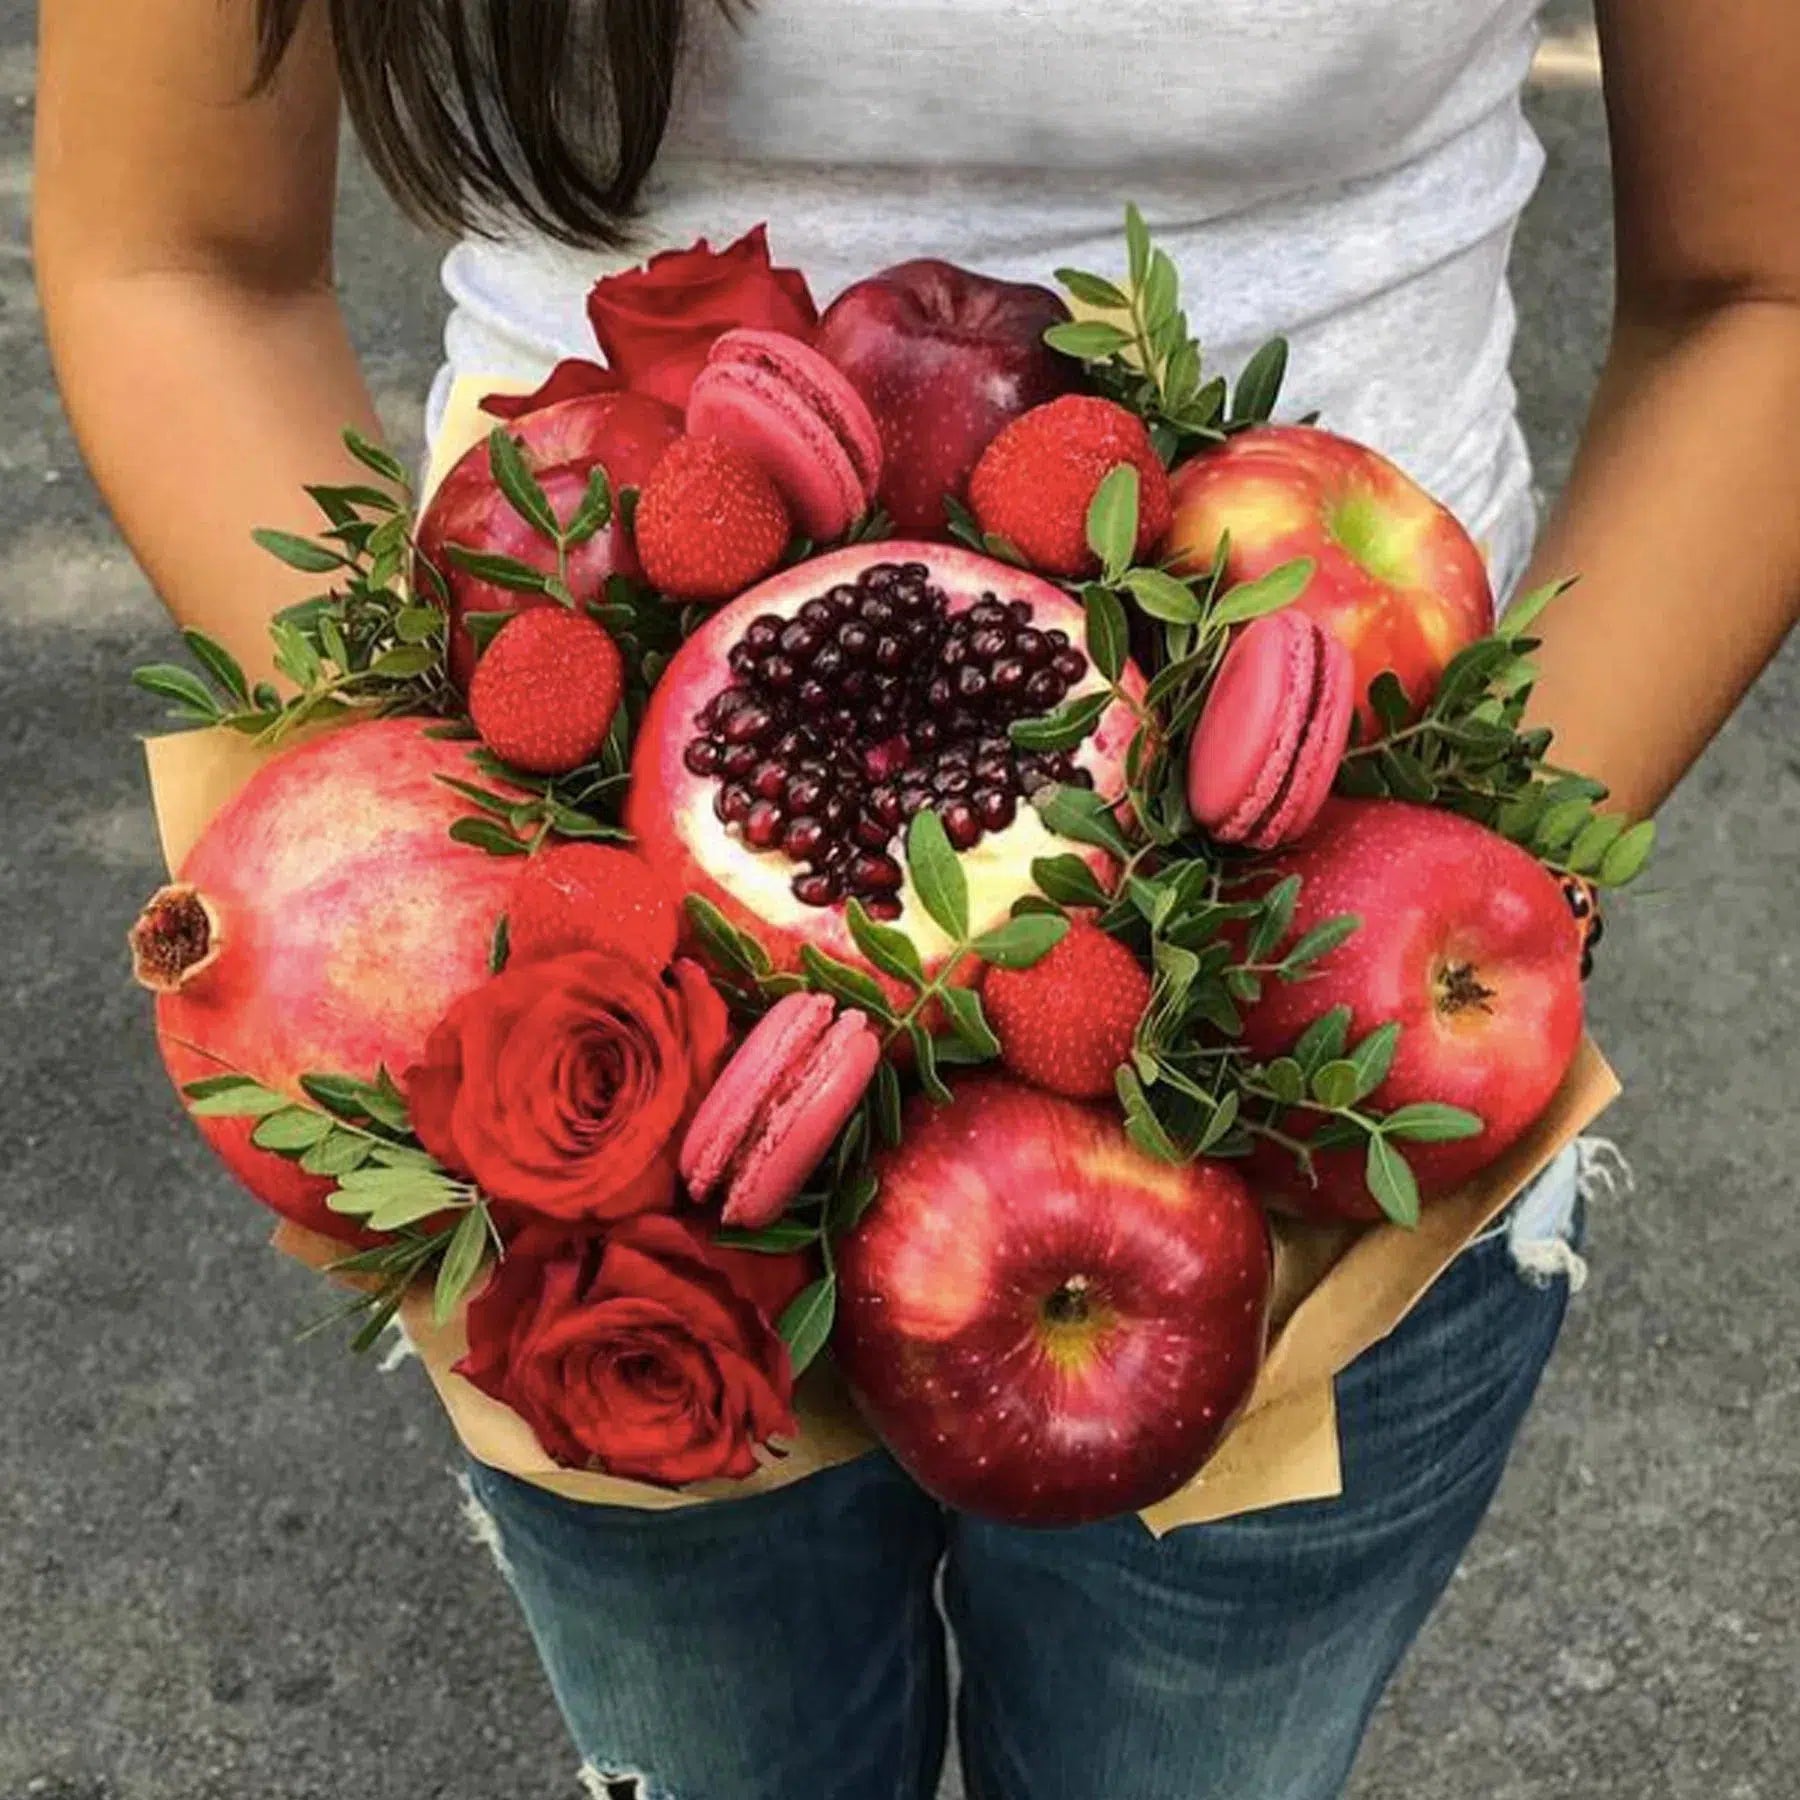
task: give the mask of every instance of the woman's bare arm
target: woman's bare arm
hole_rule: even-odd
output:
[[[203,0],[42,0],[35,204],[35,254],[51,349],[70,415],[88,460],[125,536],[175,616],[213,634],[259,672],[267,668],[266,617],[307,589],[249,541],[255,525],[313,529],[302,485],[345,477],[344,425],[375,431],[374,415],[332,290],[331,252],[339,104],[323,8],[315,6],[272,92],[246,99],[254,58],[253,7]]]
[[[1544,617],[1535,716],[1557,730],[1556,761],[1607,779],[1624,810],[1651,811],[1701,751],[1792,625],[1800,605],[1800,138],[1793,123],[1800,84],[1800,7],[1782,0],[1599,0],[1617,190],[1618,300],[1614,339],[1568,490],[1538,552],[1538,577],[1579,570],[1582,585]]]

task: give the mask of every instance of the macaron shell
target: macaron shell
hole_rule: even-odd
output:
[[[693,1196],[703,1198],[726,1178],[738,1154],[755,1131],[764,1107],[830,1030],[835,1007],[828,995],[798,992],[781,998],[760,1020],[727,1065],[695,1113],[682,1142],[678,1165],[684,1182]]]
[[[1280,795],[1263,825],[1247,841],[1254,847],[1269,850],[1302,838],[1315,822],[1331,791],[1349,739],[1350,724],[1356,702],[1356,675],[1354,654],[1333,634],[1318,627],[1320,656],[1314,679],[1315,704],[1307,718],[1285,795]]]
[[[1188,801],[1195,818],[1223,842],[1245,842],[1279,799],[1300,745],[1313,692],[1320,637],[1319,627],[1303,615],[1286,610],[1255,620],[1236,638],[1222,663],[1190,746]]]
[[[724,1208],[726,1223],[755,1230],[774,1222],[799,1193],[865,1094],[881,1058],[880,1040],[865,1013],[847,1007],[813,1048],[792,1082],[773,1097],[750,1141],[741,1149]]]
[[[740,331],[724,334],[692,387],[686,422],[690,434],[717,436],[746,451],[766,470],[783,494],[803,531],[824,541],[840,536],[869,509],[879,476],[882,450],[874,422],[859,394],[829,362],[798,340],[766,332]]]

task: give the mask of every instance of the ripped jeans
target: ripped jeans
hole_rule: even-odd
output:
[[[953,1710],[969,1800],[1328,1800],[1342,1792],[1372,1707],[1451,1575],[1488,1506],[1579,1279],[1580,1204],[1571,1156],[1455,1262],[1401,1326],[1339,1377],[1343,1495],[1153,1537],[1134,1519],[1060,1532],[1006,1528],[941,1508],[877,1453],[765,1496],[664,1513],[577,1505],[476,1464],[468,1472],[477,1516],[518,1596],[582,1759],[586,1790],[602,1800],[933,1800],[952,1712],[944,1620],[956,1637],[962,1675]]]

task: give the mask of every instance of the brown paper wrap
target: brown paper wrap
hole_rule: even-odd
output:
[[[1387,1225],[1359,1229],[1277,1221],[1276,1328],[1267,1361],[1246,1409],[1207,1466],[1185,1488],[1141,1515],[1152,1532],[1339,1493],[1342,1488],[1333,1382],[1337,1374],[1396,1327],[1457,1254],[1618,1095],[1618,1081],[1592,1042],[1585,1040],[1558,1095],[1530,1133],[1476,1180],[1430,1208],[1412,1233]],[[557,1467],[524,1422],[453,1372],[467,1345],[462,1317],[437,1325],[428,1294],[420,1293],[403,1307],[402,1320],[463,1444],[479,1461],[580,1502],[661,1509],[763,1493],[864,1454],[875,1442],[828,1363],[818,1365],[801,1381],[797,1407],[802,1434],[747,1481],[703,1483],[678,1491]],[[223,729],[158,737],[145,746],[164,857],[174,874],[206,824],[267,758],[246,739]],[[433,461],[437,475],[484,427],[473,397],[507,384],[459,382]],[[317,1268],[342,1252],[332,1242],[284,1224],[274,1235],[277,1246]]]

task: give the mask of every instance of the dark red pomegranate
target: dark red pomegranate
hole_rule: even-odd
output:
[[[705,896],[792,967],[804,942],[860,964],[844,919],[844,901],[855,894],[875,917],[901,921],[929,960],[948,944],[911,895],[903,864],[904,827],[916,812],[935,809],[964,861],[976,930],[997,925],[1032,884],[1033,859],[1079,848],[1051,835],[1028,800],[1041,785],[1056,781],[1117,792],[1134,723],[1130,707],[1116,703],[1074,753],[1021,753],[1007,737],[1011,721],[1050,713],[1070,697],[1104,686],[1082,648],[1084,612],[1068,595],[1033,575],[966,551],[923,543],[893,542],[846,549],[775,576],[721,610],[678,652],[657,688],[639,737],[626,816],[645,857],[680,890]],[[1098,869],[1105,852],[1079,850]]]
[[[584,396],[551,405],[507,424],[559,519],[568,521],[582,503],[593,468],[605,466],[614,491],[641,486],[663,451],[682,433],[680,414],[656,399],[630,392]],[[506,590],[459,569],[448,553],[450,546],[509,556],[547,574],[556,571],[556,548],[516,513],[494,482],[486,440],[460,458],[430,500],[418,525],[419,552],[442,573],[450,589],[453,626],[449,661],[454,681],[465,690],[475,662],[475,645],[459,622],[470,612],[510,612],[545,603],[541,597]],[[613,572],[635,577],[641,571],[630,537],[616,514],[610,526],[570,553],[568,585],[579,602],[598,597]]]

